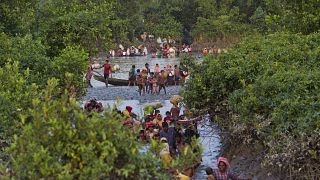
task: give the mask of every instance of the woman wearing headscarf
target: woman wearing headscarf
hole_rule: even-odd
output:
[[[220,156],[217,160],[217,163],[218,169],[213,172],[214,179],[217,180],[245,180],[240,178],[239,178],[234,174],[228,171],[228,169],[230,166],[229,162],[228,162],[227,158],[221,157]]]

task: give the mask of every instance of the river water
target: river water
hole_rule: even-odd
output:
[[[173,95],[177,95],[180,90],[181,86],[171,86],[167,87],[167,94],[161,93],[157,95],[146,94],[145,96],[138,96],[137,87],[122,87],[110,86],[106,88],[104,83],[92,79],[91,82],[94,88],[88,88],[88,91],[85,97],[83,98],[83,102],[87,101],[93,98],[97,99],[100,102],[106,107],[117,103],[117,98],[122,98],[121,104],[117,104],[118,109],[124,110],[127,105],[133,106],[133,112],[140,116],[143,114],[143,107],[149,103],[160,102],[164,105],[159,109],[164,118],[165,112],[170,110],[171,106],[172,106],[168,99]],[[217,127],[211,122],[209,117],[204,117],[202,121],[198,124],[198,128],[200,135],[199,139],[203,147],[203,152],[202,163],[197,169],[194,179],[206,179],[205,168],[209,166],[216,169],[216,160],[220,150],[221,142],[219,134],[219,128]],[[109,63],[113,65],[117,64],[120,66],[120,70],[112,75],[113,77],[118,78],[127,79],[129,70],[133,64],[139,69],[144,68],[145,63],[149,63],[151,71],[153,71],[155,65],[158,63],[161,69],[168,64],[175,65],[175,64],[179,65],[179,59],[177,58],[166,59],[162,58],[151,58],[147,56],[143,56],[139,57],[131,57],[111,58]],[[98,72],[102,74],[102,69],[98,70]]]

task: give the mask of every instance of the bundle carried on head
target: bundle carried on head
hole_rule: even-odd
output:
[[[150,104],[149,104],[144,107],[144,110],[148,110],[148,109],[152,108],[153,110],[156,109],[163,107],[163,104],[159,102],[154,103]]]
[[[163,104],[159,102],[157,102],[155,103],[146,105],[146,107],[145,105],[143,109],[146,115],[147,114],[148,114],[156,109],[163,107]]]
[[[170,98],[170,103],[177,105],[179,103],[183,100],[183,97],[179,95],[175,95]]]

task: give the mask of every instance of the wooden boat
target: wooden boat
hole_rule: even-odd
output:
[[[116,86],[128,86],[129,81],[124,79],[112,78],[108,78],[108,84],[110,84]],[[101,82],[105,83],[105,80],[103,76],[99,75],[93,74],[94,79]],[[175,84],[168,84],[170,86]],[[133,86],[133,84],[130,85]]]
[[[128,80],[122,79],[112,78],[108,78],[108,84],[110,84],[116,86],[128,86]],[[103,76],[95,75],[93,75],[94,79],[101,82],[105,83],[105,80]]]

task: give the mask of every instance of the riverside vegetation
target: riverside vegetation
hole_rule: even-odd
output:
[[[233,0],[224,1],[198,0],[183,1],[177,0],[128,1],[116,0],[86,1],[68,0],[5,0],[0,3],[0,147],[0,177],[35,178],[89,178],[96,174],[122,178],[135,177],[147,178],[158,175],[156,162],[149,155],[130,158],[140,146],[133,141],[126,141],[131,135],[121,131],[118,137],[103,132],[112,132],[106,126],[119,130],[118,126],[111,122],[103,122],[105,126],[96,126],[102,120],[96,114],[92,118],[86,119],[75,103],[76,98],[80,97],[85,93],[86,87],[82,80],[89,59],[100,52],[105,52],[121,43],[126,46],[142,44],[137,38],[144,32],[161,37],[170,36],[179,43],[201,43],[222,41],[226,47],[232,47],[228,52],[217,57],[212,56],[205,59],[203,65],[190,64],[192,74],[184,94],[186,102],[190,107],[210,110],[224,116],[223,122],[217,115],[216,122],[229,131],[234,142],[262,143],[266,150],[264,164],[279,167],[283,175],[292,179],[311,179],[319,175],[319,41],[319,0],[300,1],[278,0],[243,1]],[[109,156],[111,161],[119,160],[120,154],[126,164],[106,164],[100,160]],[[118,144],[118,140],[128,142],[130,148],[125,148]],[[107,112],[104,118],[117,120],[112,113]],[[72,129],[72,124],[83,129],[83,137],[76,129]],[[62,141],[51,137],[51,133],[59,134]],[[92,132],[97,130],[95,139]],[[74,140],[72,144],[68,144],[68,140]],[[65,124],[69,129],[60,127]],[[88,156],[82,154],[89,151]]]
[[[280,178],[301,178],[312,179],[318,177],[320,168],[319,164],[320,146],[319,140],[320,134],[320,93],[320,55],[319,42],[320,34],[316,33],[305,36],[305,35],[282,33],[276,33],[265,36],[253,36],[247,38],[232,48],[229,52],[222,55],[206,57],[202,65],[191,63],[192,69],[191,77],[187,84],[183,95],[188,106],[197,109],[207,109],[214,118],[214,121],[229,132],[234,146],[239,146],[243,143],[250,145],[257,143],[262,143],[265,151],[263,162],[265,166],[273,166],[273,170],[278,171],[284,176]]]

